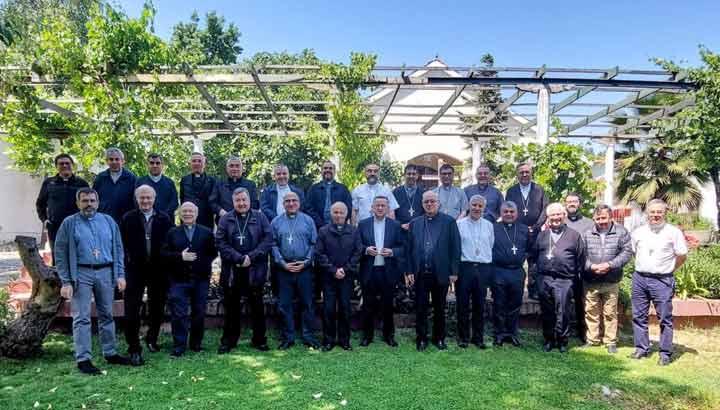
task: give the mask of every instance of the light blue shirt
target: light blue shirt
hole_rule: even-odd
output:
[[[295,215],[289,216],[284,213],[273,219],[271,226],[274,242],[272,252],[275,262],[282,266],[289,262],[296,261],[304,261],[306,267],[309,267],[313,259],[314,253],[314,249],[317,239],[317,232],[314,222],[311,217],[304,213],[298,211]]]
[[[281,185],[276,184],[277,193],[278,193],[277,197],[276,210],[276,215],[280,215],[285,212],[284,205],[284,196],[291,192],[289,184],[284,187],[279,186]]]
[[[113,261],[112,254],[112,233],[111,228],[106,219],[97,217],[98,216],[88,219],[84,217],[80,217],[80,222],[76,224],[73,234],[73,238],[76,242],[77,254],[77,262],[80,264],[94,265],[111,263]],[[96,257],[95,250],[100,252]]]
[[[522,196],[526,201],[528,197],[530,192],[532,183],[527,184],[529,185],[525,185],[519,184]]]
[[[373,216],[373,224],[375,244],[378,253],[375,257],[374,266],[385,266],[385,261],[383,256],[379,254],[384,246],[385,224],[385,218],[379,221]]]
[[[455,219],[457,219],[460,215],[468,210],[469,206],[468,198],[464,191],[460,188],[452,186],[447,187],[443,186],[440,186],[432,190],[438,194],[438,200],[440,205],[439,210]]]
[[[465,262],[486,263],[492,263],[492,250],[494,242],[494,229],[492,223],[481,217],[477,221],[468,216],[457,222],[461,238],[461,261]]]

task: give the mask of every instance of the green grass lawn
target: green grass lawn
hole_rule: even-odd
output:
[[[400,347],[394,350],[379,342],[348,352],[337,349],[327,354],[298,346],[287,352],[274,351],[263,353],[250,349],[246,340],[231,354],[220,356],[215,354],[220,332],[213,330],[207,334],[204,352],[188,354],[180,360],[171,360],[167,352],[146,355],[147,365],[139,368],[109,366],[101,360],[94,360],[107,374],[94,377],[80,375],[73,366],[71,337],[54,333],[47,338],[43,357],[24,361],[0,359],[0,409],[330,409],[644,409],[720,409],[720,329],[712,330],[685,330],[676,332],[677,359],[672,365],[662,368],[656,365],[657,353],[650,359],[637,362],[629,359],[631,341],[625,335],[618,355],[610,356],[600,347],[586,350],[575,348],[568,354],[544,353],[539,349],[540,340],[537,333],[523,333],[524,348],[507,346],[481,351],[475,348],[464,350],[451,343],[449,351],[439,352],[432,346],[424,353],[416,353],[411,332],[399,336]],[[166,334],[162,341],[168,347],[170,340]]]

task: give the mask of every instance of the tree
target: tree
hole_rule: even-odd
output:
[[[193,65],[235,64],[243,49],[239,45],[240,32],[232,22],[225,28],[225,19],[214,11],[206,14],[204,27],[200,27],[200,19],[197,12],[193,12],[188,23],[179,23],[174,26],[169,47],[176,53],[181,61]]]
[[[572,192],[578,193],[584,198],[583,209],[588,212],[594,205],[595,199],[599,194],[603,184],[593,179],[591,165],[594,157],[581,146],[561,142],[542,145],[531,143],[526,145],[522,144],[513,144],[506,140],[495,140],[494,145],[498,148],[486,152],[486,160],[492,169],[496,170],[496,182],[499,188],[505,190],[516,182],[516,164],[523,162],[529,162],[533,164],[533,175],[534,181],[543,186],[551,201],[562,201],[567,193]]]
[[[636,201],[643,206],[656,197],[663,200],[676,212],[680,207],[695,211],[699,206],[703,196],[696,182],[705,182],[709,179],[707,172],[698,165],[686,149],[666,142],[652,143],[644,150],[621,160],[616,180],[617,188],[617,195],[625,202]]]
[[[492,114],[497,107],[503,103],[502,96],[499,87],[485,89],[475,92],[473,98],[469,101],[474,107],[475,114],[461,116],[464,125],[463,129],[467,132],[471,132],[481,138],[487,138],[489,134],[498,134],[506,132],[507,128],[504,125],[508,118],[508,113],[505,111],[495,114],[495,117],[486,124],[475,130],[472,129],[475,125],[488,116]],[[481,56],[481,68],[473,74],[477,77],[497,77],[497,71],[492,69],[495,62],[494,57],[488,53]]]
[[[687,108],[677,115],[677,119],[660,121],[654,124],[665,137],[674,144],[678,144],[691,155],[695,166],[706,172],[713,183],[716,197],[717,215],[716,221],[720,227],[720,54],[714,52],[703,46],[699,46],[699,51],[702,62],[701,67],[687,68],[688,78],[698,86],[697,90],[692,92],[689,97],[694,98],[695,102],[694,106]],[[680,67],[675,63],[669,60],[657,59],[657,63],[667,69],[674,72],[680,71]]]

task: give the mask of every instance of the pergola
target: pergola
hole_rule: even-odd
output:
[[[378,113],[360,134],[386,134],[383,125],[389,113],[397,114],[414,106],[394,104],[399,91],[405,88],[428,88],[453,91],[449,99],[433,113],[404,113],[414,118],[406,124],[418,125],[420,134],[441,138],[447,134],[433,132],[433,127],[445,117],[452,117],[451,108],[472,103],[458,100],[463,93],[498,89],[503,99],[501,104],[488,107],[488,112],[467,130],[452,134],[472,140],[473,168],[481,161],[481,143],[491,137],[521,137],[534,134],[538,143],[547,144],[551,129],[551,116],[559,117],[563,125],[554,134],[562,139],[589,138],[608,145],[605,151],[605,202],[612,203],[614,196],[614,151],[617,140],[656,138],[649,123],[662,118],[668,118],[694,103],[689,94],[673,105],[643,105],[641,100],[658,93],[686,94],[696,86],[687,81],[685,73],[659,70],[636,70],[614,67],[605,69],[536,67],[448,67],[413,66],[376,66],[362,84],[372,89],[389,88],[394,91],[388,103],[369,103]],[[140,73],[124,76],[120,80],[129,87],[156,86],[189,87],[197,91],[192,98],[166,98],[163,103],[168,115],[152,120],[158,126],[148,131],[153,135],[174,135],[193,141],[195,150],[202,150],[202,142],[219,134],[271,135],[290,137],[305,132],[297,127],[307,117],[324,126],[329,126],[331,114],[327,107],[334,103],[337,84],[319,76],[320,66],[300,65],[268,65],[260,67],[244,64],[235,65],[199,66],[190,71],[174,72],[167,67],[159,73]],[[71,97],[39,100],[44,113],[68,117],[85,116],[82,110],[83,99]],[[327,98],[303,101],[275,99],[272,90],[280,86],[303,87],[324,92]],[[218,87],[255,87],[262,98],[247,100],[223,100],[211,92]],[[26,83],[38,87],[56,85],[60,80],[37,74],[24,67],[2,67],[0,70],[18,70],[27,72]],[[517,116],[525,117],[527,121],[520,125],[498,124],[496,116],[510,110]],[[483,132],[482,127],[501,125],[508,130],[500,134]],[[628,108],[643,109],[651,113],[643,115],[628,113]],[[429,75],[417,78],[410,74],[419,70],[429,71]],[[618,126],[613,120],[624,118],[624,124]],[[456,72],[459,76],[443,75],[448,70]]]

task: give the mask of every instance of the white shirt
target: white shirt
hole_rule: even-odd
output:
[[[279,185],[275,185],[278,193],[276,207],[276,215],[281,215],[285,212],[284,205],[284,196],[291,192],[289,185],[282,187]]]
[[[651,228],[649,224],[640,226],[632,232],[632,238],[631,242],[633,250],[635,253],[635,270],[639,272],[658,274],[666,274],[673,273],[677,255],[684,255],[688,253],[687,243],[681,230],[674,226],[666,223],[659,231],[655,232]]]
[[[494,231],[492,223],[482,217],[477,220],[473,220],[470,216],[461,219],[457,223],[461,238],[461,261],[467,262],[488,263],[492,263],[492,250],[494,242]]]
[[[527,200],[528,197],[530,192],[532,183],[530,183],[526,185],[519,184],[520,186],[521,193],[524,199]]]
[[[389,206],[392,211],[396,210],[399,206],[392,192],[389,188],[378,182],[374,185],[364,184],[359,186],[352,191],[352,208],[358,210],[358,221],[372,216],[371,211],[372,200],[377,196],[386,196],[389,200]]]
[[[375,246],[378,252],[378,255],[375,255],[374,266],[385,266],[385,261],[383,256],[379,254],[384,247],[385,223],[385,218],[379,221],[373,217],[373,226],[374,232]]]

